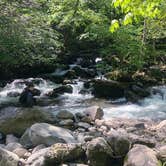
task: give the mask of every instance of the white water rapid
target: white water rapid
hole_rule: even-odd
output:
[[[52,104],[47,106],[47,109],[51,109],[55,111],[58,110],[68,110],[72,112],[78,112],[83,111],[86,107],[94,105],[98,105],[102,107],[104,111],[104,118],[107,119],[114,117],[119,117],[139,119],[150,119],[157,120],[166,119],[166,86],[154,87],[160,90],[163,94],[163,99],[160,94],[151,95],[151,96],[140,101],[139,100],[139,104],[134,104],[125,102],[125,99],[119,99],[115,101],[99,99],[94,98],[90,93],[82,94],[78,93],[83,89],[83,82],[81,81],[76,81],[76,84],[72,84],[73,89],[73,93],[71,94],[67,94],[67,93],[59,97],[60,102],[58,104],[53,102]],[[13,81],[0,90],[0,105],[6,103],[11,104],[9,103],[14,103],[18,102],[18,97],[9,97],[8,94],[12,92],[16,92],[21,93],[21,92],[25,86],[25,82],[28,81],[33,81],[35,85],[35,88],[37,88],[41,91],[41,95],[40,97],[42,98],[44,94],[50,91],[58,86],[58,85],[50,81],[47,81],[43,79],[39,78],[35,79],[31,78],[30,79],[24,80],[21,79]]]

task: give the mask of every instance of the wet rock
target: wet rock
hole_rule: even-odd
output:
[[[150,92],[144,88],[137,85],[132,85],[131,90],[132,88],[133,93],[134,91],[138,96],[142,97],[146,97],[150,95]]]
[[[166,145],[162,146],[161,147],[157,149],[157,155],[158,159],[164,162],[166,162]]]
[[[76,65],[72,67],[72,70],[74,70],[77,76],[83,78],[91,78],[95,77],[96,73],[96,71],[94,69],[84,68],[78,65]]]
[[[91,118],[92,121],[95,121],[97,119],[102,119],[104,114],[103,110],[98,106],[94,106],[87,108],[84,112],[87,116]]]
[[[19,143],[13,142],[8,144],[7,144],[5,148],[9,151],[13,151],[18,148],[22,148],[23,146]]]
[[[62,83],[64,81],[62,80],[68,79],[72,79],[76,78],[76,74],[74,70],[69,70],[71,69],[67,70],[69,69],[65,70],[61,69],[57,69],[54,73],[48,74],[43,75],[42,77],[48,79],[49,79],[54,82],[58,83]]]
[[[58,96],[63,94],[66,93],[72,93],[73,91],[73,89],[71,85],[63,85],[57,88],[53,89],[53,91],[49,92],[47,95],[47,96],[52,97],[58,97]]]
[[[87,150],[86,153],[90,163],[90,165],[95,166],[103,166],[110,165],[110,159],[113,155],[111,147],[109,145],[105,139],[101,137],[97,137],[99,138],[96,138],[89,142],[87,146]]]
[[[73,143],[77,142],[73,136],[72,137],[71,131],[60,127],[55,126],[45,123],[37,123],[33,125],[32,125],[29,130],[25,132],[23,136],[22,135],[20,142],[24,145],[32,143],[32,145],[37,146],[35,145],[43,144],[47,146],[49,146],[56,143]]]
[[[59,111],[56,116],[57,118],[62,119],[74,119],[74,116],[71,112],[64,110],[60,111]]]
[[[20,108],[12,107],[8,107],[6,108],[1,110],[0,115],[0,131],[4,133],[4,134],[8,134],[12,133],[15,135],[21,136],[28,127],[37,122],[42,122],[53,123],[55,122],[55,118],[53,114],[52,113],[48,111],[44,111],[40,109],[33,107],[35,108]]]
[[[21,148],[17,148],[13,150],[13,154],[14,152],[18,157],[23,158],[24,158],[24,155],[29,152],[24,148],[20,147]]]
[[[117,158],[121,158],[125,156],[128,152],[130,148],[131,144],[127,136],[128,135],[123,134],[123,136],[120,132],[113,130],[111,130],[109,136],[107,136],[107,140],[113,151],[113,155]]]
[[[85,157],[85,153],[83,149],[82,148],[81,144],[65,144],[60,143],[52,145],[50,149],[49,150],[49,151],[46,156],[46,165],[54,165],[62,163],[71,161],[75,161],[80,160],[80,159]]]
[[[142,145],[136,144],[138,145],[134,145],[134,146],[129,152],[126,157],[126,159],[124,163],[124,166],[158,166],[159,164],[159,162],[156,157],[156,153],[151,149],[143,145]]]
[[[7,96],[12,97],[16,97],[20,96],[20,93],[15,91],[7,93]]]
[[[123,84],[115,81],[105,80],[94,80],[93,86],[93,90],[92,93],[93,93],[95,97],[104,98],[110,98],[115,99],[119,98],[124,97],[124,90],[126,89],[126,85]]]
[[[3,166],[18,166],[19,157],[15,154],[7,150],[0,148],[0,165]]]
[[[128,101],[133,102],[131,103],[136,103],[137,102],[141,99],[140,96],[139,96],[135,93],[130,90],[126,90],[124,93],[125,97],[127,100]]]
[[[13,143],[14,142],[18,142],[20,140],[18,138],[11,134],[7,134],[9,135],[6,135],[6,144]]]
[[[27,166],[31,165],[29,166],[45,166],[45,157],[49,150],[49,148],[46,148],[42,149],[34,153],[27,159],[26,164]]]

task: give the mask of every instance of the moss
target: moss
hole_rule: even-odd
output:
[[[24,110],[24,111],[19,113],[16,117],[8,119],[4,122],[0,124],[0,131],[4,134],[10,134],[10,133],[14,134],[18,136],[21,136],[27,128],[28,128],[33,124],[39,122],[48,122],[49,120],[49,119],[48,115],[47,115],[41,111],[32,109],[33,110]]]

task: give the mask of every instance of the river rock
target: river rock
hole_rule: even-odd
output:
[[[9,151],[13,151],[18,148],[22,148],[23,146],[19,143],[14,142],[7,144],[5,148],[6,149]]]
[[[87,146],[87,150],[86,153],[90,163],[90,165],[95,166],[103,166],[110,165],[110,159],[113,155],[111,147],[109,145],[105,139],[101,137],[97,137],[99,138],[96,138],[89,142]]]
[[[107,141],[111,147],[113,151],[114,156],[117,158],[121,158],[125,156],[128,152],[130,148],[131,144],[127,136],[127,134],[125,135],[126,134],[121,134],[121,133],[115,130],[111,130],[109,136],[107,136]]]
[[[57,118],[62,119],[74,119],[74,116],[71,112],[64,110],[60,111],[59,111],[56,116]]]
[[[33,125],[32,125],[29,130],[27,130],[21,138],[21,143],[24,145],[28,145],[32,143],[32,145],[37,146],[35,145],[43,144],[47,146],[49,146],[56,143],[75,143],[77,142],[73,136],[71,131],[60,127],[55,126],[45,123],[37,123]]]
[[[119,98],[124,97],[124,90],[126,89],[126,85],[123,84],[116,81],[106,80],[94,80],[93,87],[92,85],[93,89],[92,93],[93,93],[95,97],[102,98],[110,98],[115,99]]]
[[[20,108],[12,107],[8,107],[6,108],[1,110],[0,115],[0,131],[5,134],[8,134],[12,133],[16,135],[21,136],[28,127],[37,122],[42,122],[53,123],[55,122],[55,118],[53,114],[52,113],[48,111],[44,111],[37,108],[36,107],[32,108]]]
[[[20,147],[15,149],[14,148],[13,153],[15,153],[18,157],[23,158],[24,158],[24,156],[27,152],[28,154],[28,150],[24,149],[26,148]]]
[[[136,144],[128,153],[126,157],[126,159],[124,163],[124,166],[158,166],[159,164],[159,162],[156,157],[156,153],[151,149],[146,146],[142,145]]]
[[[6,144],[12,143],[15,142],[19,142],[19,139],[13,135],[12,134],[8,134],[7,136],[6,134]]]
[[[46,165],[55,165],[66,162],[73,161],[77,161],[75,160],[80,159],[84,157],[85,155],[85,153],[83,149],[82,148],[81,144],[65,144],[60,143],[52,145],[48,152],[46,156]]]
[[[91,125],[87,123],[83,122],[81,122],[77,123],[77,125],[78,127],[87,129],[91,127]]]
[[[26,166],[45,166],[45,157],[48,152],[50,148],[46,148],[42,149],[34,153],[28,158],[26,162]]]
[[[97,119],[102,119],[104,115],[104,113],[102,109],[98,106],[93,106],[88,108],[84,111],[84,112],[87,116],[91,118],[92,121],[95,121]]]
[[[0,148],[0,166],[18,166],[19,158],[17,155],[7,150]]]
[[[47,95],[47,96],[52,97],[58,97],[58,96],[63,94],[66,93],[72,93],[73,91],[73,89],[71,85],[63,85],[54,89],[52,90],[54,91],[49,92]]]
[[[163,146],[157,149],[157,156],[161,161],[166,162],[166,145]]]

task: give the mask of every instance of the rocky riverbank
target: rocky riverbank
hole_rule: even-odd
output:
[[[26,110],[21,114],[18,110],[13,119],[12,123],[9,119],[13,117],[11,117],[0,119],[1,125],[0,131],[2,132],[1,136],[0,155],[0,165],[5,166],[53,166],[57,165],[82,166],[86,165],[97,166],[146,166],[158,166],[165,162],[166,162],[166,121],[156,122],[149,120],[137,120],[117,118],[108,120],[103,120],[103,110],[97,106],[91,106],[93,107],[86,108],[83,113],[79,113],[73,114],[67,111],[60,111],[55,116],[47,112],[38,111],[37,113],[40,118],[38,120],[34,109]],[[21,119],[25,119],[27,123],[23,123]],[[28,114],[31,118],[28,122]],[[7,128],[12,128],[12,130],[7,130]],[[8,126],[2,125],[6,123]],[[19,125],[13,125],[19,123]]]

